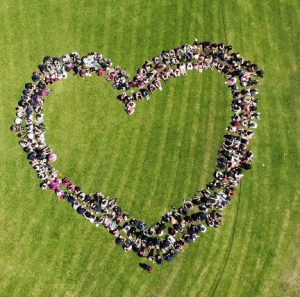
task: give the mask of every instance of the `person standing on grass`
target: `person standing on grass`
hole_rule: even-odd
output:
[[[146,270],[149,274],[150,273],[153,271],[153,267],[149,265],[148,264]]]

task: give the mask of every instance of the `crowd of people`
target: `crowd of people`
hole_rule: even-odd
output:
[[[97,226],[102,225],[115,237],[115,242],[126,251],[132,250],[140,256],[160,264],[166,261],[171,261],[189,243],[193,242],[210,227],[216,228],[222,224],[222,210],[230,203],[243,176],[243,170],[249,170],[254,155],[247,147],[256,127],[260,114],[257,110],[258,98],[258,91],[255,87],[264,74],[257,65],[246,60],[237,52],[233,52],[231,46],[222,43],[200,42],[196,40],[191,46],[187,44],[164,52],[150,60],[145,62],[132,79],[118,66],[113,66],[111,60],[94,52],[82,57],[75,52],[56,58],[47,56],[32,76],[32,82],[25,84],[25,88],[16,108],[16,119],[10,129],[18,134],[20,145],[26,153],[29,162],[41,180],[41,188],[53,190],[59,199],[68,201],[73,209]],[[164,83],[169,79],[187,75],[192,70],[202,72],[206,70],[215,70],[223,75],[232,95],[231,109],[233,114],[222,144],[218,152],[218,158],[213,178],[204,189],[199,189],[191,199],[184,201],[182,205],[162,215],[161,219],[152,226],[148,226],[143,222],[126,214],[118,204],[116,199],[112,199],[99,192],[92,194],[87,194],[67,177],[62,177],[53,165],[58,157],[46,143],[45,134],[46,128],[44,124],[43,103],[51,93],[50,85],[74,75],[85,77],[95,74],[103,77],[112,84],[114,88],[122,92],[117,98],[124,103],[126,112],[130,115],[134,113],[137,100],[148,99],[155,90],[162,90]]]

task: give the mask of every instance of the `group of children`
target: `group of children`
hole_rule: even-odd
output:
[[[46,57],[32,76],[32,82],[25,84],[25,88],[16,109],[15,123],[10,127],[20,138],[20,145],[27,154],[27,158],[41,180],[41,188],[54,190],[59,199],[68,201],[75,210],[97,226],[102,225],[115,237],[115,242],[126,251],[132,250],[140,256],[160,264],[166,261],[171,261],[187,244],[195,241],[209,227],[217,227],[222,224],[222,210],[230,203],[243,176],[243,170],[251,169],[251,162],[254,155],[247,147],[253,135],[253,129],[257,127],[256,119],[261,115],[257,110],[258,98],[258,91],[255,87],[263,73],[256,65],[244,59],[239,53],[233,52],[230,45],[196,41],[191,45],[187,44],[162,53],[151,60],[145,62],[132,79],[119,66],[113,66],[111,60],[95,52],[82,57],[76,52],[58,58]],[[233,114],[222,144],[218,152],[218,159],[213,179],[205,188],[198,190],[195,195],[180,206],[164,214],[158,222],[151,226],[126,214],[118,204],[116,199],[112,199],[99,192],[92,194],[87,194],[67,177],[61,177],[53,165],[57,157],[46,142],[43,109],[43,104],[46,98],[51,92],[49,85],[67,78],[72,74],[88,77],[94,74],[102,76],[112,84],[115,89],[122,91],[118,98],[124,103],[126,112],[130,115],[134,113],[137,100],[150,99],[150,95],[156,90],[162,90],[164,82],[173,77],[186,76],[190,70],[202,72],[206,70],[216,70],[225,77],[225,83],[231,91],[232,95],[231,109]]]

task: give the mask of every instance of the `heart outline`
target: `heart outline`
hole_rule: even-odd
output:
[[[231,46],[195,41],[193,45],[185,45],[169,51],[164,51],[150,61],[146,61],[142,68],[138,69],[134,78],[129,81],[129,75],[118,66],[112,67],[112,61],[94,52],[82,57],[76,52],[57,58],[45,57],[39,68],[41,75],[34,73],[32,77],[34,84],[30,83],[25,84],[25,89],[17,108],[17,117],[11,129],[19,134],[21,138],[20,144],[28,154],[31,164],[43,181],[40,187],[52,189],[60,199],[67,200],[77,212],[96,225],[101,224],[116,237],[116,243],[122,246],[125,251],[132,249],[141,256],[145,256],[161,265],[163,260],[172,260],[182,248],[185,243],[193,241],[202,233],[206,231],[203,221],[209,226],[217,227],[222,213],[215,211],[215,205],[221,205],[225,206],[230,203],[232,197],[242,177],[242,169],[250,169],[253,153],[246,148],[254,132],[250,129],[256,128],[256,122],[249,121],[253,115],[257,116],[256,105],[258,90],[249,88],[240,91],[237,81],[244,87],[250,87],[258,82],[252,78],[264,75],[256,65],[244,60],[239,53],[231,53]],[[117,98],[124,103],[126,112],[130,115],[134,113],[136,105],[135,101],[143,99],[150,99],[150,94],[157,90],[162,90],[161,80],[166,81],[171,77],[179,77],[194,69],[200,72],[207,69],[214,69],[227,75],[225,83],[231,88],[233,96],[232,110],[234,114],[231,124],[227,129],[230,134],[225,139],[219,152],[221,156],[230,158],[227,148],[238,151],[237,146],[242,146],[243,153],[240,161],[235,160],[233,155],[230,162],[235,164],[223,171],[219,162],[214,175],[214,179],[206,189],[202,189],[189,201],[184,201],[183,206],[166,213],[157,223],[150,227],[143,222],[130,217],[124,213],[116,201],[98,192],[90,195],[86,194],[67,177],[60,178],[58,172],[51,164],[56,161],[57,157],[46,143],[44,135],[45,129],[41,115],[45,98],[51,93],[47,86],[68,77],[70,71],[83,77],[90,76],[95,72],[99,76],[105,76],[117,90],[124,90]],[[170,231],[164,240],[160,240],[163,235],[164,226],[173,220],[177,221],[172,226],[179,225],[178,230]],[[177,240],[175,234],[185,233],[191,235],[184,238],[183,243]],[[248,116],[243,121],[239,120],[240,114]],[[187,215],[195,208],[199,208],[198,212]],[[25,146],[25,139],[29,140],[30,145]],[[131,90],[135,91],[130,96],[126,93]],[[148,256],[144,253],[148,247]],[[239,126],[246,126],[244,130]],[[142,251],[143,246],[147,247]]]

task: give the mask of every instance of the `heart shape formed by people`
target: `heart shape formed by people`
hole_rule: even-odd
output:
[[[82,57],[76,52],[57,58],[47,56],[32,76],[32,82],[25,84],[25,88],[16,109],[15,123],[11,126],[11,130],[18,133],[20,145],[27,154],[27,158],[41,181],[41,188],[53,190],[59,199],[68,201],[76,211],[97,226],[102,225],[114,235],[116,243],[126,251],[133,250],[141,257],[145,257],[159,264],[171,260],[183,249],[186,244],[194,241],[206,230],[206,226],[217,227],[222,223],[222,210],[230,203],[243,176],[243,171],[251,168],[250,164],[254,155],[247,147],[257,125],[255,121],[261,115],[257,110],[257,98],[258,90],[253,87],[264,74],[257,65],[246,60],[238,53],[232,51],[232,47],[222,43],[202,42],[196,40],[192,45],[186,44],[171,50],[165,51],[151,60],[145,62],[131,80],[128,74],[118,66],[113,66],[111,60],[94,52]],[[118,204],[116,199],[111,199],[100,192],[93,194],[87,194],[68,177],[61,176],[53,165],[57,157],[45,141],[45,129],[43,113],[43,103],[51,91],[48,86],[69,77],[71,72],[84,78],[95,74],[106,79],[116,89],[122,91],[117,98],[124,103],[126,112],[131,115],[135,112],[136,101],[149,98],[152,93],[163,88],[163,83],[169,79],[187,75],[192,70],[202,72],[207,69],[215,70],[225,77],[225,84],[230,88],[232,95],[231,109],[233,114],[222,144],[218,152],[217,162],[212,181],[207,184],[206,188],[199,189],[190,200],[164,214],[158,222],[151,226],[126,214]]]

